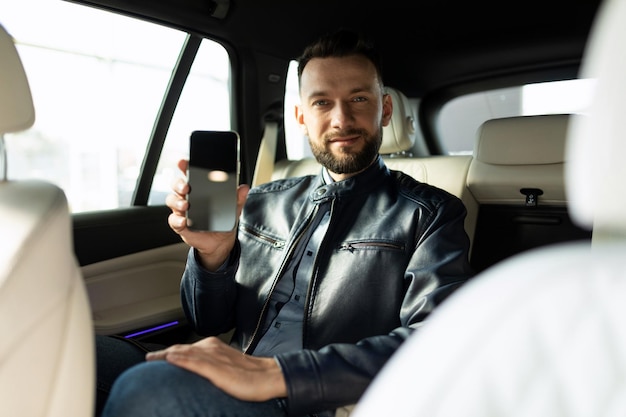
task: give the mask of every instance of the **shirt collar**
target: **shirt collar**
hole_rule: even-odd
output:
[[[322,171],[322,177],[325,185],[326,184],[330,184],[334,182],[335,182],[333,178],[330,175],[327,169],[327,168],[324,167]]]

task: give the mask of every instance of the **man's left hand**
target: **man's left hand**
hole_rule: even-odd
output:
[[[287,396],[287,390],[283,374],[278,364],[273,357],[256,357],[245,354],[223,342],[218,337],[209,337],[192,344],[186,344],[174,345],[163,350],[146,354],[146,360],[164,360],[209,379],[214,385],[230,395],[244,401],[264,401]]]

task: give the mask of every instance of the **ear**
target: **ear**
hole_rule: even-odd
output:
[[[297,123],[299,126],[301,130],[304,135],[308,136],[308,130],[304,121],[304,116],[301,105],[295,105],[294,112]]]
[[[383,97],[382,122],[382,126],[387,126],[389,123],[391,119],[393,110],[393,102],[392,98],[390,94],[384,94]]]

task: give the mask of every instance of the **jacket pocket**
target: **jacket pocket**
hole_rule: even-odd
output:
[[[380,250],[403,251],[405,250],[405,246],[403,243],[395,241],[379,240],[360,240],[356,241],[349,241],[342,243],[339,247],[340,252],[344,250],[347,251],[352,252],[364,250]]]
[[[283,249],[286,243],[285,241],[253,229],[249,227],[245,226],[240,229],[245,233],[251,238],[260,242],[264,244],[269,245],[277,249]]]

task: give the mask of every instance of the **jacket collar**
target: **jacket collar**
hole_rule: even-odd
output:
[[[330,198],[334,198],[371,191],[374,187],[390,176],[390,173],[382,158],[377,155],[377,159],[364,171],[348,179],[341,181],[326,182],[326,178],[331,179],[325,167],[316,180],[316,186],[310,194],[310,198],[313,202],[318,203]]]

